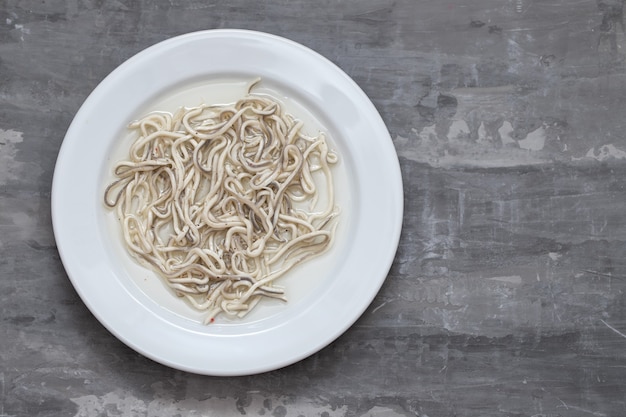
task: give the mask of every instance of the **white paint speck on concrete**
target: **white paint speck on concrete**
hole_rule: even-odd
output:
[[[15,130],[4,130],[0,129],[0,185],[5,185],[11,180],[18,179],[18,173],[21,163],[15,159],[17,153],[16,144],[23,142],[23,133]]]
[[[542,126],[527,134],[527,136],[523,139],[518,141],[520,148],[525,149],[531,151],[539,151],[543,149],[545,145],[546,137],[546,133],[545,128]]]

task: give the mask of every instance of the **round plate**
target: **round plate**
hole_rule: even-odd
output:
[[[127,345],[153,360],[180,370],[209,375],[246,375],[277,369],[300,360],[320,350],[338,337],[356,321],[369,305],[385,280],[397,248],[402,224],[403,204],[402,180],[397,156],[388,132],[378,112],[362,90],[340,69],[322,56],[299,44],[273,35],[243,30],[210,30],[179,36],[147,48],[124,63],[101,82],[80,108],[67,132],[58,157],[52,186],[52,218],[58,249],[71,282],[88,308],[107,329]],[[330,250],[321,258],[299,266],[284,281],[288,299],[286,303],[268,303],[243,320],[219,320],[209,326],[181,300],[176,299],[153,273],[133,262],[124,250],[118,226],[102,202],[102,194],[120,150],[129,145],[124,140],[127,124],[169,96],[221,80],[251,80],[260,76],[263,83],[308,111],[326,129],[341,158],[335,177],[341,214],[337,238]],[[204,92],[193,100],[205,99]]]

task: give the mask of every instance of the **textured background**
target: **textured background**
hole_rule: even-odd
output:
[[[301,416],[564,416],[626,416],[626,215],[626,134],[626,64],[623,0],[434,0],[292,1],[0,0],[0,416],[221,416],[228,415]],[[117,65],[149,45],[184,32],[215,28],[248,28],[284,36],[316,50],[344,69],[369,95],[386,122],[399,156],[404,178],[405,218],[399,249],[385,285],[367,312],[348,332],[320,353],[284,369],[250,377],[218,378],[191,375],[156,364],[132,351],[107,332],[87,310],[68,281],[56,249],[50,219],[50,188],[56,156],[69,123],[88,94]]]

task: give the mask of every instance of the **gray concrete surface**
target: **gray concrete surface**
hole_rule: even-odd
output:
[[[0,13],[0,416],[399,416],[616,417],[626,415],[626,105],[626,43],[622,0],[438,0],[288,1],[1,0]],[[342,67],[369,95],[386,122],[400,158],[406,192],[404,227],[397,255],[384,287],[361,319],[333,344],[311,357],[284,369],[255,376],[232,378],[205,377],[172,370],[142,357],[110,335],[86,309],[68,280],[56,250],[50,216],[50,188],[56,156],[69,123],[87,95],[115,67],[143,48],[175,35],[210,28],[246,28],[282,35],[312,48]]]

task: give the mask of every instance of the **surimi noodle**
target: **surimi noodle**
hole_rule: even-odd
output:
[[[211,323],[218,314],[243,317],[263,298],[285,299],[285,290],[273,282],[302,262],[324,253],[332,245],[338,211],[335,205],[331,167],[339,158],[331,151],[323,133],[313,137],[303,134],[302,123],[283,111],[281,104],[269,96],[250,93],[231,105],[206,105],[181,109],[174,114],[154,112],[128,126],[136,136],[126,159],[118,162],[114,168],[115,181],[106,188],[103,200],[108,208],[114,209],[121,225],[127,250],[138,260],[154,269],[177,295],[184,298],[195,308],[206,312],[205,323]]]

